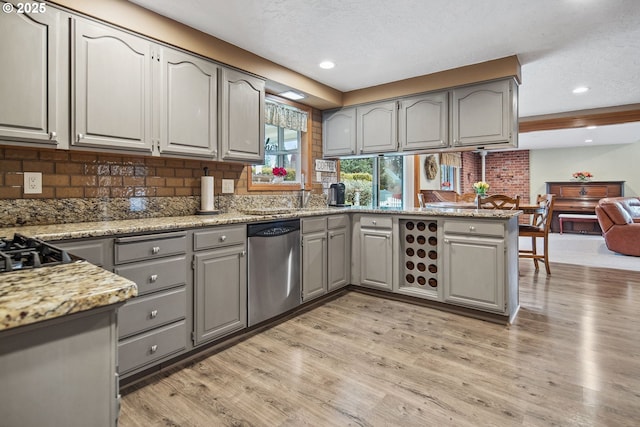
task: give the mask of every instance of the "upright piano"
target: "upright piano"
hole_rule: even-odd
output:
[[[546,190],[548,194],[555,194],[555,198],[551,229],[552,232],[559,232],[559,222],[558,215],[563,213],[574,214],[595,214],[595,207],[601,198],[610,197],[619,197],[624,195],[624,181],[589,181],[585,182],[575,181],[563,181],[561,182],[546,182]],[[601,234],[601,229],[597,223],[577,222],[572,224],[572,230],[583,233],[594,234]]]

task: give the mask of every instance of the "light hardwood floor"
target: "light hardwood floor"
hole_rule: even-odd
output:
[[[352,292],[251,337],[234,346],[129,387],[123,396],[120,426],[518,426],[640,426],[640,273],[552,264],[552,276],[534,272],[530,262],[520,262],[521,311],[513,325],[503,326],[423,307]]]

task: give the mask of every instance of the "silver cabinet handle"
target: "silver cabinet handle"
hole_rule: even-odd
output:
[[[449,242],[450,244],[449,239],[444,239],[444,243],[449,244]]]
[[[375,221],[374,219],[372,222],[373,225],[376,225],[377,223],[376,219]]]
[[[150,353],[153,354],[157,351],[158,347],[158,346],[154,344],[150,348]]]
[[[156,274],[152,274],[150,277],[150,282],[154,283],[155,282],[158,280],[158,275]]]
[[[156,318],[158,314],[158,310],[156,309],[157,310],[152,310],[150,313],[150,317],[151,319],[155,319]]]
[[[160,247],[153,247],[152,250],[152,254],[154,254],[154,255],[159,253],[160,251]]]
[[[246,251],[244,249],[242,252],[241,250],[240,256],[243,257],[246,255]]]
[[[475,226],[469,226],[469,231],[474,232],[476,230]]]
[[[332,235],[331,233],[329,236],[330,239],[333,239],[334,237],[333,233]]]
[[[52,140],[56,138],[57,137],[57,133],[55,131],[51,131],[53,132],[50,132],[49,136],[50,140]]]
[[[78,143],[82,138],[83,140],[84,136],[82,133],[78,133],[77,136]]]
[[[221,235],[223,236],[220,236],[219,240],[222,242],[226,241],[227,237],[226,235]]]

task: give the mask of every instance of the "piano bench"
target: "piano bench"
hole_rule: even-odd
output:
[[[559,222],[560,234],[563,234],[563,224],[565,221],[570,222],[593,222],[597,223],[597,216],[588,214],[558,214]]]

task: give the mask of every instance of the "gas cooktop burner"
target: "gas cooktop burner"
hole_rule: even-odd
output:
[[[55,246],[49,244],[38,239],[26,237],[16,233],[12,239],[4,238],[0,238],[0,272],[7,272],[69,263],[81,259]]]

